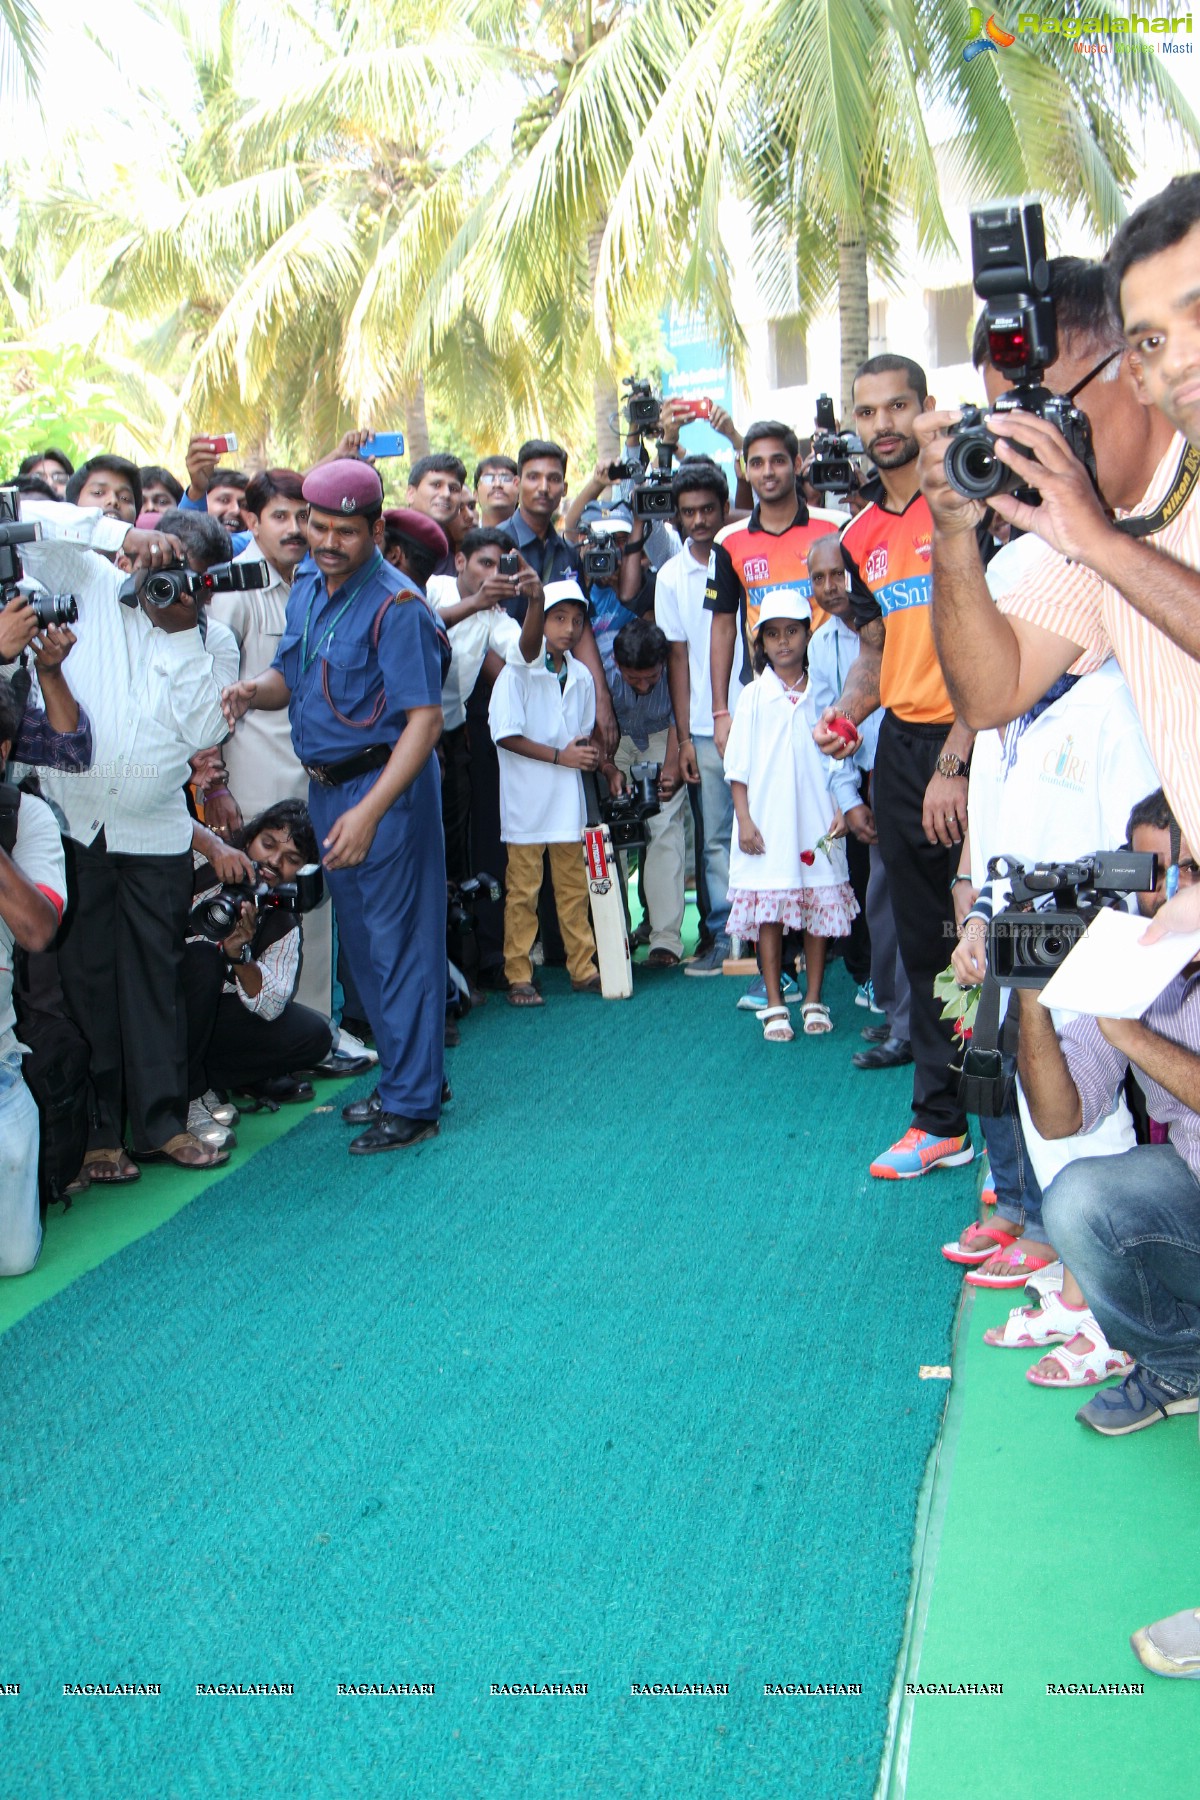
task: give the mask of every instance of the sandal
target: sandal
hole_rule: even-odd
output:
[[[804,1001],[801,1006],[801,1013],[805,1035],[815,1035],[828,1033],[834,1028],[828,1006],[819,1001]]]
[[[602,982],[598,973],[582,982],[571,981],[572,992],[584,994],[602,994]]]
[[[544,1005],[543,997],[532,983],[516,983],[509,986],[506,995],[508,1004],[515,1007],[539,1007]]]
[[[215,1149],[187,1131],[174,1135],[161,1146],[155,1149],[139,1150],[136,1154],[144,1161],[169,1163],[180,1168],[202,1170],[221,1166],[229,1160],[229,1149]]]
[[[1006,1249],[1017,1241],[1015,1236],[1000,1225],[986,1225],[977,1223],[969,1228],[972,1233],[988,1240],[986,1246],[967,1250],[957,1241],[943,1245],[942,1254],[949,1261],[956,1264],[973,1265],[988,1261],[997,1251]]]
[[[140,1176],[140,1170],[124,1149],[97,1149],[86,1153],[80,1174],[88,1177],[91,1182],[106,1184],[122,1184],[136,1181]]]
[[[1086,1352],[1072,1352],[1062,1344],[1041,1360],[1052,1362],[1065,1372],[1065,1379],[1056,1379],[1039,1374],[1040,1363],[1026,1371],[1026,1379],[1033,1384],[1049,1388],[1073,1388],[1097,1384],[1114,1375],[1123,1375],[1134,1367],[1133,1359],[1125,1353],[1111,1348],[1091,1313],[1085,1313],[1077,1330],[1090,1345]]]
[[[650,950],[646,960],[646,967],[651,968],[662,969],[678,967],[681,963],[681,957],[667,948],[661,946]]]
[[[786,1042],[794,1040],[794,1033],[789,1021],[787,1007],[783,1005],[776,1007],[769,1007],[756,1011],[755,1017],[763,1024],[763,1039],[768,1042]]]
[[[1002,1288],[1023,1287],[1030,1274],[1049,1266],[1055,1259],[1052,1253],[1048,1255],[1026,1252],[1017,1240],[1000,1258],[1000,1267],[996,1273],[986,1273],[981,1268],[972,1269],[965,1277],[966,1282],[971,1285],[985,1288]]]
[[[991,1327],[983,1333],[983,1341],[990,1346],[1026,1348],[1046,1346],[1068,1342],[1080,1330],[1095,1324],[1087,1307],[1069,1308],[1062,1302],[1060,1290],[1046,1296],[1042,1304],[1021,1306],[1011,1310],[1003,1327]]]

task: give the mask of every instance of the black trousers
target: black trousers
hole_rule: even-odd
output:
[[[866,907],[866,896],[870,873],[870,848],[848,831],[845,839],[849,879],[860,909],[847,936],[837,941],[847,971],[856,984],[861,986],[871,978],[871,942]],[[863,774],[860,784],[860,797],[866,804],[869,788],[869,775]]]
[[[224,995],[225,959],[218,945],[192,942],[184,947],[183,984],[186,1005],[189,1098],[198,1098],[210,1088],[244,1091],[257,1082],[315,1066],[329,1054],[333,1037],[329,1022],[308,1008],[290,1001],[276,1018],[268,1021],[250,1012],[236,995]]]
[[[444,732],[440,741],[443,762],[442,811],[446,851],[447,879],[459,883],[474,873],[471,863],[470,825],[471,797],[468,728],[465,724]]]
[[[89,1149],[112,1149],[123,1144],[126,1110],[134,1149],[158,1149],[187,1126],[187,1048],[181,974],[186,922],[192,898],[192,859],[190,850],[168,855],[138,855],[108,852],[103,833],[89,847],[67,837],[68,910],[59,942],[59,967],[67,1008],[90,1048]]]
[[[959,1058],[950,1022],[941,1019],[941,1004],[933,995],[933,980],[949,963],[956,939],[950,882],[960,859],[960,846],[945,847],[927,842],[921,822],[924,795],[949,727],[904,724],[887,711],[882,722],[873,780],[875,818],[901,958],[911,987],[910,1039],[914,1058],[913,1124],[939,1138],[964,1133],[968,1126],[957,1096],[958,1077],[950,1065]]]

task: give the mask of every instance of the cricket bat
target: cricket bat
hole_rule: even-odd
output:
[[[596,943],[602,994],[605,999],[625,999],[632,995],[632,970],[625,910],[620,889],[620,865],[613,848],[609,826],[602,824],[584,826],[582,834],[592,922]]]

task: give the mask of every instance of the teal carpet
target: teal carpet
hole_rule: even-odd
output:
[[[517,1013],[493,998],[449,1060],[456,1097],[439,1140],[407,1154],[350,1162],[337,1115],[314,1115],[155,1230],[41,1305],[0,1338],[0,1577],[4,1590],[0,1677],[22,1691],[0,1701],[3,1794],[147,1800],[298,1795],[442,1800],[868,1799],[873,1789],[905,1609],[916,1496],[947,1391],[917,1368],[946,1362],[959,1277],[935,1252],[974,1206],[971,1169],[885,1189],[865,1176],[870,1155],[906,1126],[910,1070],[862,1075],[848,1066],[863,1019],[840,967],[828,985],[838,1029],[831,1038],[765,1046],[754,1018],[732,1010],[741,983],[642,973],[628,1005],[572,996],[550,975],[544,1011]],[[66,1683],[161,1682],[160,1696],[63,1696]],[[862,1695],[763,1697],[763,1683],[861,1683]],[[338,1696],[338,1682],[434,1683],[427,1696]],[[293,1695],[196,1696],[196,1683],[293,1683]],[[491,1695],[491,1683],[587,1683],[587,1695]],[[630,1683],[728,1684],[728,1695],[631,1695]]]

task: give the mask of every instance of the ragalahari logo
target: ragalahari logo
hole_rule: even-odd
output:
[[[963,61],[968,62],[987,51],[995,52],[1011,46],[1016,40],[1014,35],[1003,29],[997,22],[993,13],[985,22],[981,7],[971,6],[969,10],[969,28],[972,40],[963,49]]]

